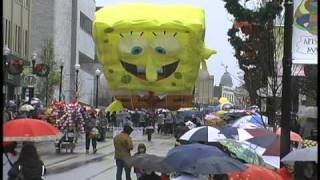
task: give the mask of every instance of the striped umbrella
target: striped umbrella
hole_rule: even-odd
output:
[[[216,128],[208,126],[204,126],[200,127],[194,128],[188,131],[179,138],[180,140],[192,142],[206,142],[204,143],[211,142],[217,142],[217,141],[222,139],[226,139],[226,137],[222,134],[220,134],[220,130]]]

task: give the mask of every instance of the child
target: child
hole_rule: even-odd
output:
[[[146,148],[145,144],[141,143],[142,144],[139,144],[137,149],[137,153],[135,153],[135,155],[140,154],[146,153]],[[143,170],[138,168],[134,168],[134,173],[136,173],[136,175],[137,179],[138,179],[144,175],[144,171]]]

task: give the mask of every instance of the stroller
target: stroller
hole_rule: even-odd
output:
[[[74,150],[77,142],[77,132],[74,124],[73,124],[69,126],[64,130],[63,131],[63,135],[61,139],[57,140],[56,139],[55,145],[56,149],[56,153],[60,153],[62,148],[66,150],[66,154],[69,150],[72,154]]]

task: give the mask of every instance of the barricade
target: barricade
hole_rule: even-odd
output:
[[[139,141],[144,139],[143,134],[143,127],[133,127],[133,131],[130,135],[132,139],[133,140],[137,140]],[[115,137],[115,136],[123,131],[123,128],[121,127],[113,127],[113,137]]]

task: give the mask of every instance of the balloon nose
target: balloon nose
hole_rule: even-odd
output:
[[[157,80],[158,78],[157,68],[155,64],[153,63],[151,59],[149,59],[146,66],[146,77],[147,81],[153,82]]]

